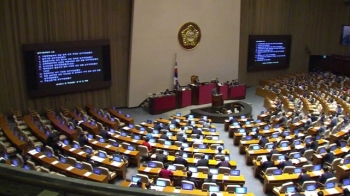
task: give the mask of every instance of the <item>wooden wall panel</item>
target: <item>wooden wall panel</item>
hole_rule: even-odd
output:
[[[346,5],[343,0],[264,0],[241,0],[241,18],[240,39],[239,80],[250,85],[257,85],[260,79],[274,77],[290,73],[308,70],[309,55],[306,49],[307,46],[312,54],[341,54],[343,55],[350,54],[349,47],[341,46],[340,43],[341,25],[350,25],[350,5]],[[292,34],[292,42],[290,66],[287,70],[247,73],[248,38],[250,34]]]
[[[127,102],[128,70],[129,62],[130,40],[130,33],[132,1],[128,0],[14,0],[1,0],[0,5],[0,92],[0,112],[8,113],[11,108],[18,109],[26,113],[28,107],[43,111],[45,107],[57,109],[62,105],[68,108],[72,108],[76,105],[81,106],[86,103],[90,103],[94,104],[98,107],[105,107],[113,105],[120,107],[125,107]],[[27,94],[21,46],[27,43],[49,42],[83,40],[94,39],[106,39],[110,39],[111,45],[112,85],[111,89],[105,89],[87,92],[76,93],[36,99],[28,99]],[[70,101],[65,101],[67,97]]]

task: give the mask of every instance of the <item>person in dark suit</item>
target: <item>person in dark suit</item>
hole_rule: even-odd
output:
[[[271,155],[277,154],[281,153],[280,152],[276,150],[276,147],[275,144],[269,154],[271,158],[273,156]]]
[[[165,155],[163,150],[161,148],[159,151],[159,154],[157,154],[155,160],[161,162],[166,163],[168,159],[167,160],[167,155]]]
[[[301,192],[301,188],[297,186],[295,189],[295,193],[290,196],[304,196],[306,195],[299,193]]]
[[[204,179],[204,184],[205,182],[210,183],[216,183],[216,180],[212,179],[213,175],[212,173],[208,173],[207,177],[208,178]]]
[[[263,135],[259,142],[259,145],[263,148],[266,146],[264,145],[270,141],[265,137],[267,136]]]
[[[142,181],[140,179],[138,182],[137,180],[137,184],[132,184],[128,187],[139,188],[143,189],[142,185]]]
[[[163,131],[161,137],[160,135],[160,139],[169,140],[169,138],[166,134],[166,131]]]
[[[307,174],[307,172],[305,168],[302,168],[302,171],[298,177],[298,183],[301,187],[305,181],[307,181],[311,180],[311,178],[309,174]]]
[[[264,172],[266,172],[267,168],[272,167],[274,167],[274,163],[275,162],[271,161],[271,157],[269,156],[267,156],[267,161],[263,162],[261,165],[261,170]]]
[[[154,130],[159,130],[161,127],[159,122],[155,122],[154,125]]]
[[[203,135],[201,130],[199,130],[197,126],[194,126],[193,131],[192,129],[192,134]]]
[[[323,167],[324,173],[320,176],[319,181],[320,183],[325,184],[326,181],[330,178],[334,177],[334,174],[329,171],[328,167]]]
[[[177,91],[181,89],[181,87],[178,81],[177,80],[174,86],[174,91]]]
[[[282,161],[279,165],[280,168],[283,169],[287,166],[293,166],[293,163],[290,161],[288,156],[285,156],[285,161]]]
[[[166,95],[170,95],[172,93],[167,89],[166,89],[163,94]]]
[[[104,130],[101,130],[99,135],[106,140],[107,139],[111,138],[111,136],[106,129],[102,129]]]
[[[314,137],[313,135],[312,140],[310,144],[310,148],[314,150],[315,152],[319,146],[317,141],[316,140],[315,135]]]
[[[61,144],[58,143],[58,135],[55,131],[54,133],[49,134],[46,141],[46,145],[50,146],[53,150],[56,156],[58,156],[58,152],[61,152],[59,153],[63,154],[63,150]]]
[[[183,152],[176,152],[175,155],[175,160],[172,162],[175,164],[181,164],[185,166],[186,167],[188,167],[188,163],[187,160],[182,157],[183,156]]]
[[[89,143],[88,139],[84,133],[81,133],[79,137],[79,140],[78,141],[80,146],[83,147],[84,145],[88,145]]]
[[[323,164],[326,163],[332,163],[335,158],[335,156],[333,152],[329,149],[327,149],[327,153],[322,159]]]
[[[226,158],[222,156],[220,159],[220,161],[217,165],[217,167],[229,167],[230,169],[231,166],[229,162],[224,159]]]
[[[178,134],[176,137],[177,141],[183,142],[187,142],[186,138],[184,138],[182,133]]]
[[[196,188],[198,188],[198,184],[196,180],[193,178],[192,177],[192,172],[191,171],[187,171],[187,177],[182,180],[184,180],[189,181],[194,183]]]
[[[280,146],[281,143],[285,141],[289,142],[286,138],[286,136],[284,135],[282,135],[282,139],[279,141],[278,141],[276,145],[279,146]]]
[[[205,160],[205,155],[203,154],[201,158],[196,164],[197,168],[199,166],[205,166],[209,167],[209,162],[206,158]]]
[[[218,94],[217,91],[216,87],[215,89],[214,87],[212,90],[212,95],[214,95]]]

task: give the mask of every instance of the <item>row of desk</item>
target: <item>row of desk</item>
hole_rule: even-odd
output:
[[[18,149],[19,149],[24,152],[26,152],[27,146],[26,142],[22,141],[17,137],[14,134],[10,129],[10,128],[7,123],[6,117],[5,116],[1,116],[0,119],[0,126],[5,136],[12,145]]]
[[[210,103],[212,102],[212,89],[217,88],[219,93],[223,94],[223,99],[230,99],[235,100],[240,99],[244,99],[246,94],[246,85],[240,85],[229,87],[228,84],[224,84],[217,87],[217,84],[213,83],[204,83],[201,85],[190,85],[190,88],[182,89],[175,92],[175,94],[168,95],[164,95],[152,97],[149,98],[149,112],[152,114],[158,114],[178,108],[186,107],[192,105],[200,105]]]

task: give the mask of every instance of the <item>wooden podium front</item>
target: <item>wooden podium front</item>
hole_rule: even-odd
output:
[[[224,102],[223,101],[223,95],[221,94],[214,94],[216,95],[212,95],[212,107],[222,107]]]

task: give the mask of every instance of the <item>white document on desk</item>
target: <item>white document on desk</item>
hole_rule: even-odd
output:
[[[322,155],[318,154],[316,154],[314,155],[318,158],[322,158]]]
[[[275,177],[273,176],[267,176],[267,179],[270,180],[275,180]]]
[[[110,145],[106,145],[105,148],[110,148],[112,146]]]
[[[280,149],[285,151],[291,149],[288,147],[280,147]]]
[[[223,180],[229,180],[229,176],[228,175],[224,175],[223,178]]]
[[[341,151],[345,152],[345,153],[349,151],[350,150],[346,147],[342,147],[344,148],[341,148]]]
[[[146,167],[144,170],[144,172],[150,172],[152,168]]]
[[[181,189],[174,189],[174,191],[172,192],[176,193],[180,193]]]
[[[156,146],[156,143],[150,143],[151,146]]]
[[[119,167],[121,164],[121,162],[118,162],[114,161],[110,164],[116,167]]]
[[[197,178],[198,177],[198,173],[192,173],[192,177]]]
[[[75,150],[75,148],[70,148],[69,151],[71,152]]]
[[[50,164],[55,165],[60,162],[56,160],[57,161],[54,161]]]
[[[76,154],[81,155],[82,155],[86,152],[83,151],[81,151]]]
[[[156,186],[151,186],[151,190],[162,191],[163,191],[164,187]]]
[[[130,130],[130,128],[126,126],[122,128],[125,130]]]
[[[333,188],[329,189],[325,189],[328,193],[330,195],[337,194],[340,193],[336,190],[338,189]]]
[[[97,156],[93,156],[92,158],[91,156],[91,159],[98,162],[101,162],[105,159]]]
[[[346,170],[350,169],[345,165],[339,166],[343,169]]]
[[[146,124],[145,122],[143,122],[139,124],[143,125],[147,125]]]
[[[90,176],[92,173],[91,172],[87,172],[83,175],[86,177]]]
[[[69,166],[69,167],[65,169],[68,171],[69,171],[75,168],[71,166]]]
[[[321,171],[315,171],[311,172],[316,176],[319,176],[323,174],[323,172]]]
[[[125,154],[129,154],[130,152],[130,150],[127,150],[123,153]]]
[[[38,157],[40,158],[38,159],[41,159],[47,156],[43,155],[42,155]]]
[[[35,149],[32,150],[28,152],[28,153],[32,155],[34,155],[38,153]]]

